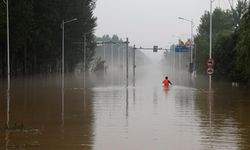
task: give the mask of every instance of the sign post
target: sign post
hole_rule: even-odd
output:
[[[213,59],[209,58],[207,61],[207,67],[206,71],[209,76],[211,76],[214,72],[214,66],[215,64]]]

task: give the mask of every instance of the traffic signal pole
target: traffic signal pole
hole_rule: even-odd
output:
[[[128,38],[126,38],[126,87],[128,87],[128,49],[129,45],[128,47],[129,41],[128,43]]]
[[[168,49],[160,48],[157,46],[153,46],[153,48],[144,48],[142,47],[136,48],[135,44],[133,47],[133,52],[132,50],[133,56],[133,85],[135,88],[135,70],[136,66],[135,61],[135,53],[136,49],[145,50],[151,50],[152,51],[153,49],[153,52],[157,52],[159,50],[170,50]]]
[[[135,87],[135,67],[136,69],[135,60],[135,51],[136,49],[134,44],[133,49],[133,87]]]
[[[127,37],[125,42],[120,42],[106,41],[96,42],[99,44],[103,44],[105,47],[105,44],[126,44],[126,87],[128,87],[129,73],[128,74],[129,68],[129,61],[128,57],[129,57],[128,53],[129,49],[129,41]]]

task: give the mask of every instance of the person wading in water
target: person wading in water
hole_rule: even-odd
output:
[[[166,76],[164,82],[163,80],[164,88],[168,88],[170,83],[172,86],[172,83],[169,79],[168,81],[168,76]]]

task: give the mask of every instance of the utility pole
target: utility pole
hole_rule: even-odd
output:
[[[190,50],[191,48],[190,53],[190,71],[192,75],[193,73],[193,68],[194,64],[193,57],[193,42],[194,44],[193,39],[193,28],[194,26],[193,19],[190,20],[180,17],[177,18],[183,20],[190,22],[191,24],[191,35],[190,33],[191,37],[190,41],[191,39],[190,43],[191,41],[190,45],[191,43],[190,47],[191,45]]]
[[[209,50],[209,57],[211,60],[212,56],[212,0],[210,0],[210,37]]]
[[[212,6],[213,0],[210,0],[210,36],[209,51],[209,59],[212,59],[212,14],[213,14],[212,10]],[[212,85],[212,75],[209,75],[209,89],[211,89]]]
[[[65,61],[64,57],[65,45],[64,47],[65,43],[64,45],[65,41],[65,36],[64,38],[65,34],[64,36],[65,28],[65,24],[75,21],[79,20],[76,18],[66,21],[62,20],[61,26],[62,30],[62,89],[64,89],[64,68],[65,70],[64,61]]]
[[[64,107],[65,109],[64,104],[65,104],[64,99],[64,20],[63,20],[61,25],[62,29],[62,85],[61,92],[62,96],[61,94],[62,100],[62,110],[61,114],[62,120],[62,126],[64,126]]]
[[[127,37],[126,39],[126,87],[128,87],[128,51],[129,45],[128,47],[129,42]]]
[[[84,91],[86,87],[86,65],[87,61],[86,58],[87,60],[86,53],[87,44],[86,39],[86,34],[84,34],[83,36],[84,40],[83,38],[84,42],[84,67],[83,65],[84,69],[84,73],[83,71],[84,75]]]
[[[128,87],[128,75],[129,77],[128,72],[128,63],[129,65],[128,59],[129,55],[128,57],[129,41],[127,37],[125,42],[119,42],[107,41],[103,41],[99,44],[104,44],[105,47],[105,44],[126,44],[126,53],[125,51],[126,55],[126,59],[125,61],[125,57],[124,59],[126,64],[126,87]]]
[[[65,43],[65,36],[64,34],[65,30],[64,26],[65,28],[65,24],[75,21],[77,21],[77,18],[72,19],[67,21],[62,20],[61,26],[62,30],[62,61],[61,59],[62,63],[62,82],[61,80],[62,84],[61,92],[62,96],[62,115],[61,113],[62,117],[62,126],[64,126],[64,71],[65,67],[64,63],[65,59],[64,60],[65,56],[64,58],[65,52],[64,54],[65,45],[64,47]]]
[[[136,69],[135,60],[135,52],[136,48],[134,44],[133,51],[133,87],[135,87],[135,67]]]

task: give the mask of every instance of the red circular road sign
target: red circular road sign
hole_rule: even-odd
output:
[[[210,68],[207,68],[207,73],[208,75],[212,75],[214,73],[214,69],[212,67],[208,67]]]
[[[214,60],[211,58],[207,60],[207,65],[209,68],[214,66]]]

